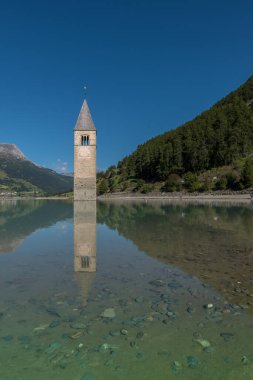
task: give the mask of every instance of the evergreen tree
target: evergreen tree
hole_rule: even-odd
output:
[[[248,188],[253,186],[253,162],[251,159],[247,159],[245,162],[242,173],[242,182],[245,188]]]
[[[98,187],[97,189],[98,195],[101,195],[107,192],[108,190],[108,182],[107,180],[103,178],[99,184],[98,183]]]

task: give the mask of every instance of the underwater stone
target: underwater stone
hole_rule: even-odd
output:
[[[76,329],[86,329],[87,326],[85,324],[81,323],[71,323],[70,326],[71,328]]]
[[[28,336],[20,336],[19,338],[18,336],[18,341],[23,344],[29,344],[31,340],[32,339]]]
[[[63,346],[59,343],[57,342],[53,342],[55,343],[50,344],[48,348],[45,351],[46,354],[50,354],[61,348]]]
[[[160,287],[164,285],[164,281],[163,281],[159,279],[155,279],[157,280],[150,281],[149,284],[153,286]]]
[[[114,309],[112,308],[108,308],[104,310],[101,314],[102,317],[107,318],[115,318],[116,314]]]
[[[143,359],[144,357],[144,353],[143,352],[139,352],[136,354],[136,358],[139,359]]]
[[[69,338],[72,339],[76,339],[80,338],[83,334],[83,333],[79,331],[79,332],[74,333],[73,335],[69,335]]]
[[[209,347],[205,347],[203,350],[203,352],[208,353],[213,353],[215,351],[214,347],[210,346]]]
[[[81,379],[82,380],[94,380],[95,377],[94,376],[92,373],[89,372],[85,374]]]
[[[172,282],[168,284],[168,287],[172,289],[177,289],[182,287],[182,285],[176,282]]]
[[[5,342],[9,342],[13,340],[13,336],[11,335],[6,335],[8,336],[3,336],[2,338]]]
[[[186,309],[189,314],[191,314],[195,312],[196,310],[194,307],[190,306],[188,306],[187,309]]]
[[[183,368],[181,363],[177,361],[175,361],[171,364],[171,368],[174,373],[177,373],[183,369],[181,368]]]
[[[220,335],[225,341],[229,341],[234,338],[234,334],[229,332],[221,332]]]
[[[241,362],[246,365],[249,364],[250,364],[250,360],[245,356],[244,355],[241,359]]]
[[[211,303],[209,303],[202,306],[206,309],[212,309],[214,305]]]
[[[60,325],[61,323],[61,321],[59,320],[54,320],[54,322],[53,320],[49,326],[50,328],[54,328]]]
[[[60,314],[58,313],[56,309],[52,308],[47,308],[46,311],[51,315],[56,316],[60,318],[61,318]]]
[[[119,336],[121,333],[119,329],[114,329],[112,330],[108,333],[112,336]]]
[[[198,343],[204,348],[210,347],[211,345],[209,341],[204,339],[195,339],[194,341]]]
[[[199,358],[197,358],[193,356],[188,356],[187,359],[187,366],[192,369],[196,369],[199,365],[200,363],[198,359]]]
[[[136,338],[140,339],[143,338],[144,334],[143,331],[139,331],[138,333],[137,331]]]
[[[144,298],[142,297],[136,297],[135,300],[136,303],[142,303],[144,300]]]

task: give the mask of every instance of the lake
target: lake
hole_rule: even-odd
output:
[[[175,379],[196,380],[253,380],[253,208],[251,204],[200,204],[159,201],[121,201],[75,202],[59,200],[0,201],[0,380],[7,380],[146,380],[171,380]]]

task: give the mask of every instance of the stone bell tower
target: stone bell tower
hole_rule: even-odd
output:
[[[79,114],[74,131],[74,200],[96,200],[96,131],[89,109],[86,99],[85,99]]]

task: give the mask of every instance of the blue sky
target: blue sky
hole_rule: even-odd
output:
[[[104,169],[130,153],[140,144],[154,136],[176,127],[209,107],[222,97],[237,87],[253,74],[252,26],[253,4],[252,0],[125,0],[71,0],[15,1],[10,0],[0,2],[0,142],[14,143],[34,162],[54,169],[64,167],[65,171],[73,171],[73,130],[84,96],[83,86],[88,85],[88,102],[98,133],[98,169]]]

